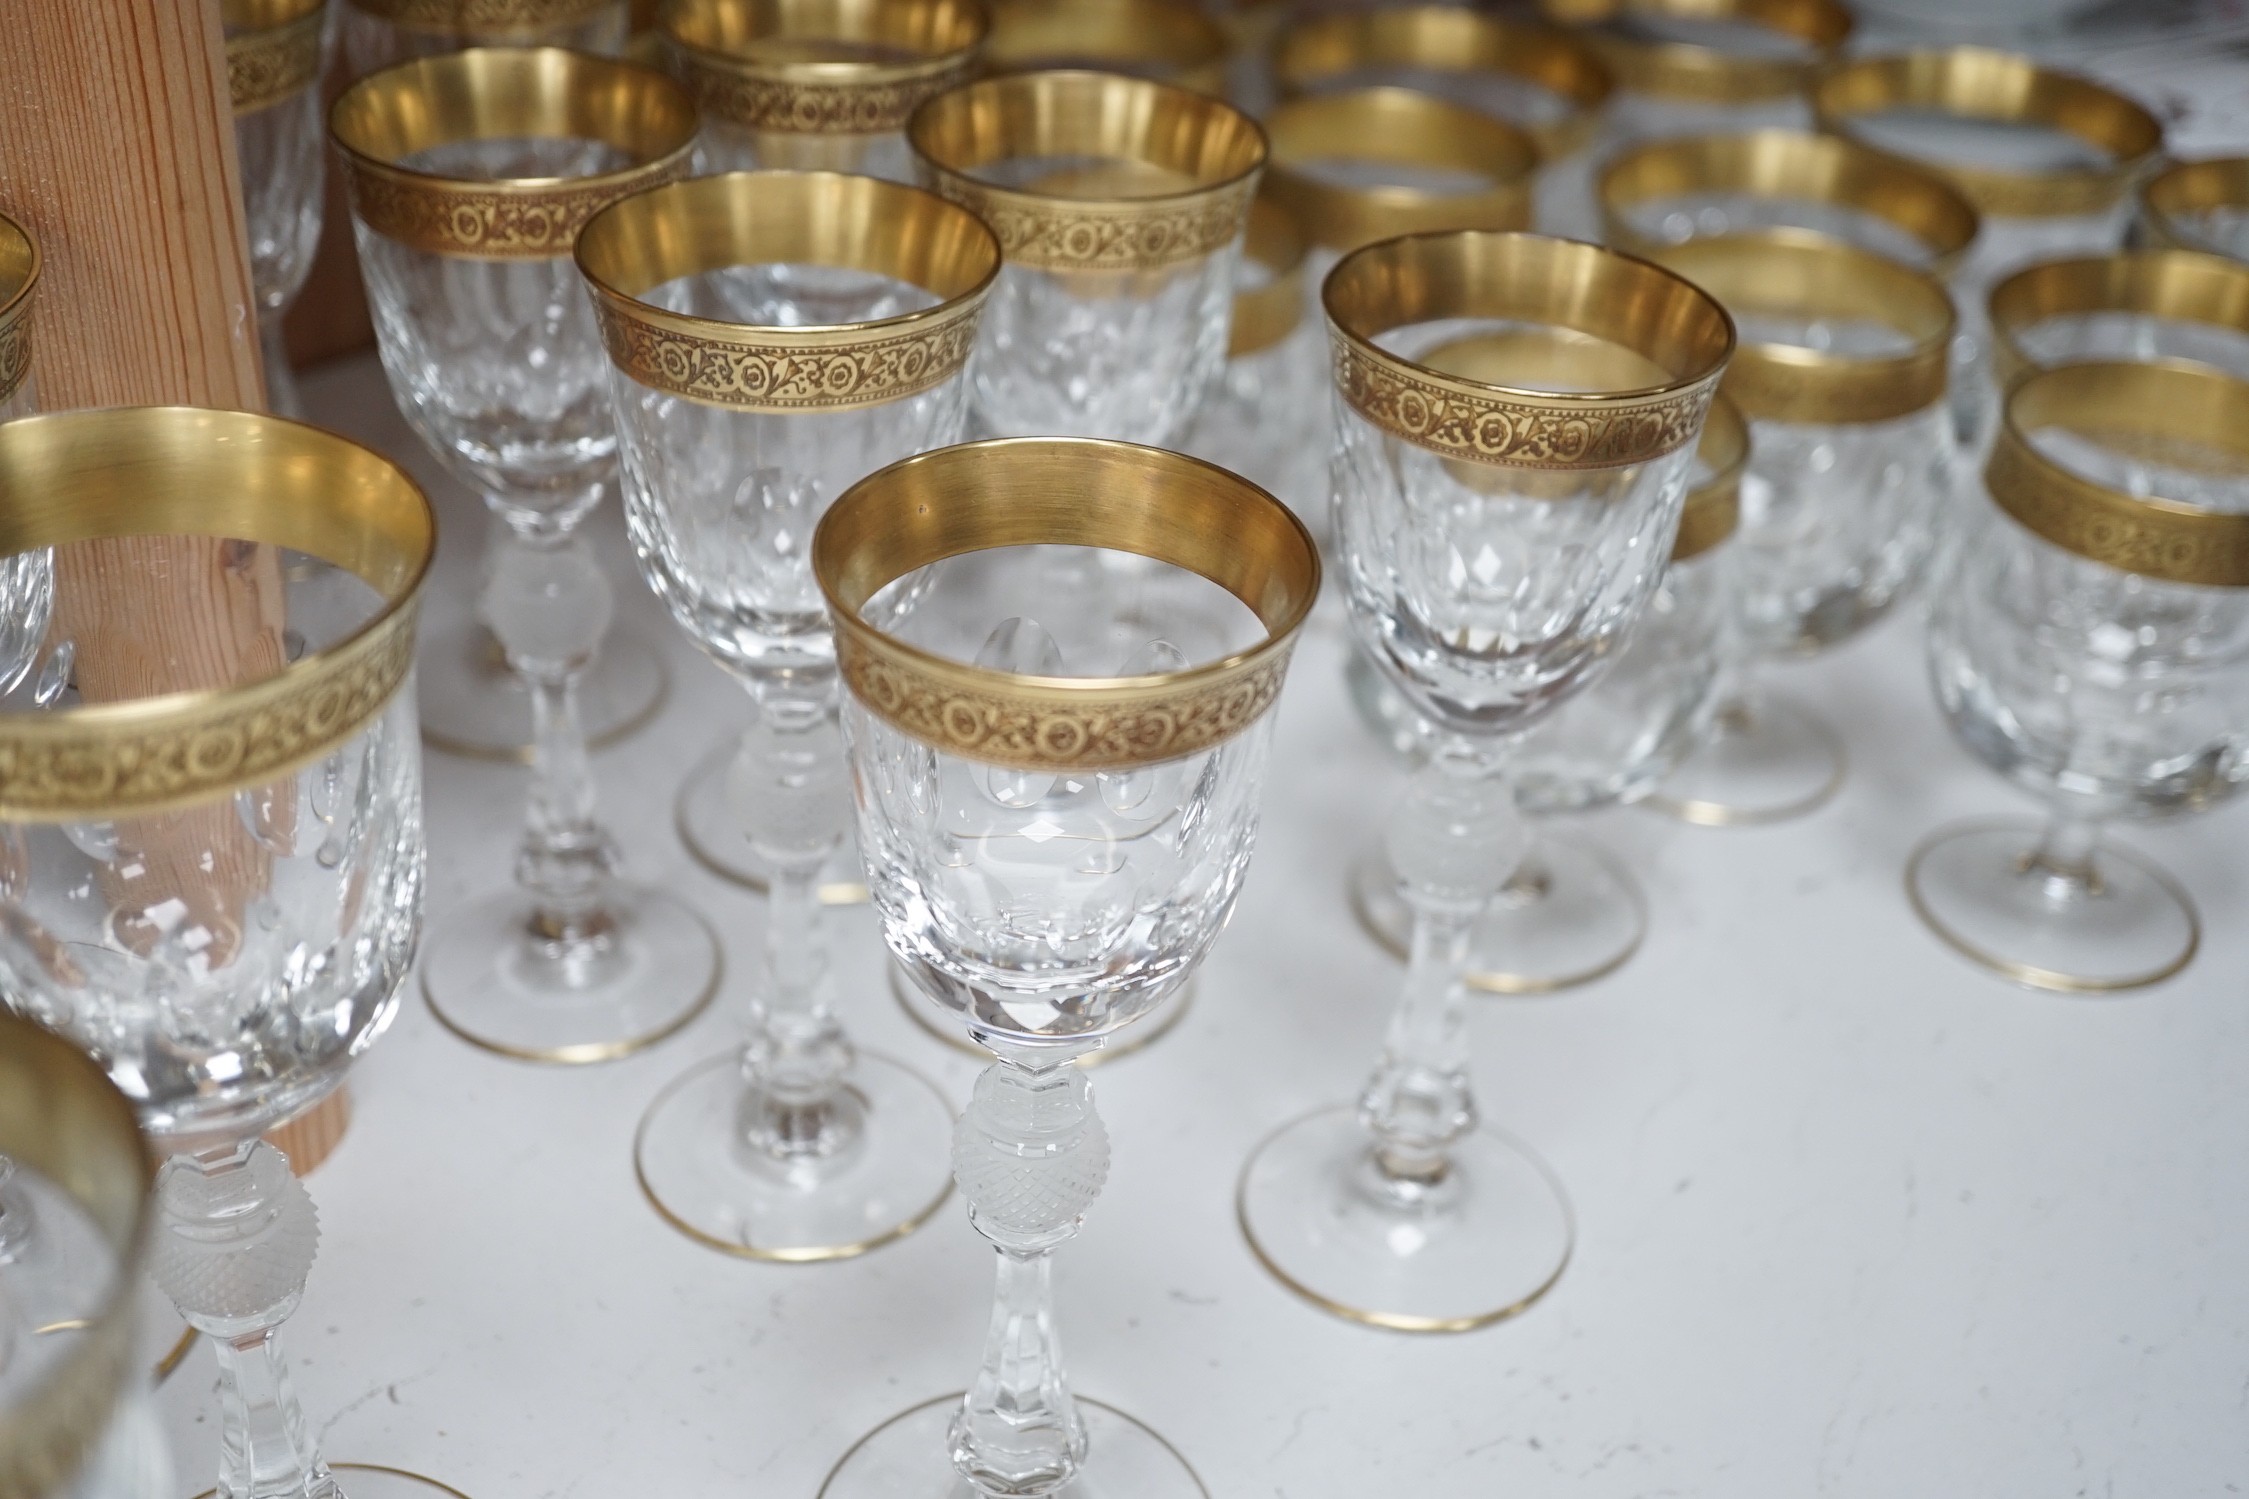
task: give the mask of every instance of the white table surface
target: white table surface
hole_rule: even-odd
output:
[[[1952,956],[1909,913],[1900,877],[1910,847],[1948,818],[2033,809],[1951,741],[1929,697],[1911,613],[1783,682],[1826,712],[1851,743],[1850,782],[1819,814],[1767,830],[1699,830],[1634,810],[1592,818],[1586,830],[1629,858],[1653,908],[1645,947],[1610,979],[1553,999],[1476,1001],[1472,1026],[1485,1114],[1535,1145],[1564,1177],[1580,1224],[1576,1257],[1555,1291],[1520,1319],[1464,1336],[1412,1338],[1319,1314],[1262,1273],[1235,1228],[1232,1190],[1245,1155],[1277,1123],[1356,1090],[1400,976],[1351,919],[1342,880],[1402,782],[1349,713],[1336,621],[1314,625],[1288,683],[1254,870],[1186,1021],[1159,1045],[1096,1074],[1116,1153],[1111,1183],[1057,1271],[1060,1323],[1076,1387],[1156,1426],[1223,1499],[1393,1496],[2218,1495],[2249,1486],[2249,815],[2241,808],[2124,834],[2193,890],[2206,944],[2184,976],[2122,999],[2068,999],[2016,989]],[[696,1246],[660,1222],[634,1185],[630,1136],[647,1101],[678,1072],[738,1040],[764,905],[697,866],[672,829],[672,797],[686,768],[747,712],[637,581],[613,510],[595,526],[627,619],[668,648],[673,690],[654,725],[594,759],[605,811],[635,872],[686,894],[725,935],[727,987],[701,1020],[648,1054],[595,1068],[547,1068],[499,1060],[444,1032],[412,986],[389,1033],[352,1074],[356,1122],[312,1184],[323,1218],[322,1256],[286,1339],[308,1418],[331,1458],[420,1469],[482,1499],[810,1495],[850,1442],[901,1409],[966,1382],[988,1315],[991,1255],[954,1203],[914,1236],[855,1261],[801,1268],[748,1263]],[[523,772],[433,753],[427,758],[431,912],[508,880]],[[439,497],[445,530],[436,597],[462,608],[482,515],[404,429],[370,356],[307,377],[315,414],[410,464]],[[963,1099],[976,1065],[916,1030],[888,996],[875,923],[862,907],[834,921],[845,1021],[861,1044],[911,1061]],[[159,1396],[188,1493],[216,1468],[215,1367],[201,1348]]]

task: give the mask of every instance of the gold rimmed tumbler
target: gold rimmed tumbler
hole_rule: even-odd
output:
[[[666,1219],[703,1243],[752,1258],[800,1262],[845,1257],[894,1239],[925,1221],[949,1190],[946,1099],[902,1063],[853,1048],[838,1020],[819,891],[823,868],[849,847],[848,776],[837,726],[836,648],[810,560],[814,528],[839,495],[876,468],[958,440],[967,412],[967,369],[981,311],[1001,266],[999,244],[974,216],[921,190],[864,176],[761,171],[704,177],[631,196],[594,217],[576,249],[611,361],[610,393],[620,440],[627,517],[643,575],[695,643],[748,689],[757,717],[731,754],[723,789],[733,831],[769,887],[764,966],[750,994],[748,1043],[689,1072],[663,1093],[639,1127],[634,1158],[641,1186]]]
[[[1938,700],[1956,735],[1974,756],[2047,806],[2047,823],[1977,823],[1939,831],[1914,852],[1905,877],[1913,908],[1955,951],[2019,984],[2073,994],[2111,993],[2157,982],[2182,969],[2198,947],[2200,924],[2190,895],[2154,863],[2101,837],[2104,822],[2188,816],[2231,800],[2249,776],[2249,382],[2185,364],[2080,363],[2031,374],[2010,392],[1961,551],[1930,613],[1929,662]]]
[[[1620,144],[1661,137],[1768,128],[1799,128],[1810,123],[1806,94],[1820,70],[1834,60],[1854,32],[1853,12],[1837,0],[1539,0],[1539,10],[1548,20],[1577,29],[1615,75],[1618,91],[1609,113],[1608,140]]]
[[[1337,431],[1330,472],[1353,633],[1427,727],[1432,753],[1393,818],[1387,850],[1414,919],[1409,969],[1381,1056],[1357,1104],[1323,1109],[1277,1131],[1246,1163],[1237,1197],[1241,1224],[1258,1258],[1283,1284],[1329,1312],[1384,1327],[1423,1332],[1467,1330],[1521,1312],[1560,1277],[1575,1233],[1554,1174],[1516,1140],[1480,1122],[1465,1046],[1464,983],[1473,931],[1527,851],[1509,765],[1523,734],[1600,678],[1656,591],[1674,543],[1695,449],[1735,340],[1726,311],[1692,283],[1647,262],[1579,242],[1520,234],[1463,232],[1401,236],[1347,255],[1325,282]],[[1429,357],[1469,336],[1490,340],[1473,377],[1447,373]]]
[[[1251,858],[1273,715],[1296,635],[1317,598],[1320,568],[1313,538],[1279,501],[1230,473],[1172,452],[1088,439],[1015,439],[954,446],[883,469],[844,494],[815,533],[812,562],[833,616],[862,849],[886,940],[936,1013],[993,1055],[952,1135],[954,1171],[973,1224],[997,1251],[998,1290],[983,1357],[967,1392],[917,1404],[854,1445],[821,1488],[825,1499],[1108,1493],[1143,1499],[1202,1499],[1204,1488],[1170,1445],[1125,1414],[1074,1395],[1062,1367],[1049,1288],[1053,1254],[1074,1236],[1109,1173],[1110,1143],[1077,1058],[1146,1023],[1175,997],[1222,930]],[[1086,587],[1054,590],[1055,554],[1093,554]]]
[[[1178,439],[1224,363],[1235,261],[1267,150],[1257,123],[1216,98],[1146,80],[1095,71],[1017,73],[965,85],[929,100],[910,119],[907,132],[922,184],[979,216],[998,236],[1006,262],[985,312],[972,375],[974,425],[985,435],[1081,435],[1160,444]]]
[[[1140,77],[1212,94],[1224,92],[1230,41],[1220,23],[1188,0],[994,0],[988,63],[994,72],[1088,69]]]
[[[478,491],[499,521],[477,609],[527,688],[535,728],[528,825],[515,866],[515,889],[464,905],[434,932],[423,970],[423,989],[439,1018],[468,1041],[515,1058],[580,1064],[618,1057],[672,1035],[706,1004],[718,982],[718,946],[701,917],[671,893],[621,879],[617,846],[599,820],[578,693],[607,632],[614,599],[579,524],[616,483],[617,443],[596,316],[570,256],[580,227],[609,202],[685,174],[697,121],[685,91],[659,72],[601,57],[552,49],[477,49],[404,63],[360,81],[337,100],[330,123],[347,170],[359,252],[386,373],[400,408],[446,469]]]
[[[2238,260],[2249,259],[2249,156],[2175,162],[2146,177],[2140,188],[2133,231],[2134,242],[2145,247],[2199,250]]]
[[[2249,265],[2213,254],[2183,249],[2151,249],[2041,262],[2014,273],[1993,287],[1987,303],[1992,342],[1991,420],[1997,420],[1999,395],[2036,370],[2069,363],[2186,361],[2249,379]]]
[[[282,318],[305,282],[320,235],[325,170],[318,85],[322,69],[326,0],[223,0],[221,9],[255,299],[262,346],[268,409],[281,416],[300,417],[303,410],[282,334]]]
[[[480,47],[559,47],[611,56],[624,51],[630,22],[631,0],[338,0],[338,42],[349,78],[357,79],[403,61]]]

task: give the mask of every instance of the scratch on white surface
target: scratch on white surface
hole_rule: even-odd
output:
[[[1276,1459],[1299,1439],[1310,1416],[1325,1410],[1326,1405],[1314,1405],[1299,1410],[1288,1434],[1284,1439],[1273,1451],[1271,1456]]]
[[[436,1365],[417,1373],[400,1379],[378,1383],[341,1407],[322,1424],[317,1439],[324,1445],[329,1433],[349,1414],[383,1396],[387,1396],[392,1405],[400,1404],[397,1393],[400,1386],[416,1382],[436,1372]]]

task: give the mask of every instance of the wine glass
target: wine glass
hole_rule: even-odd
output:
[[[354,80],[406,60],[472,48],[551,46],[612,55],[624,50],[630,22],[630,0],[339,0],[338,33],[348,77]]]
[[[837,1019],[817,885],[849,825],[833,640],[808,557],[813,528],[836,497],[873,469],[957,439],[966,416],[966,371],[980,313],[1001,268],[999,244],[973,215],[919,189],[857,175],[771,171],[700,178],[628,197],[595,216],[576,250],[611,360],[610,395],[620,441],[628,521],[644,577],[693,640],[749,691],[757,713],[727,775],[737,838],[752,844],[770,878],[765,971],[753,995],[748,1043],[688,1071],[651,1106],[635,1138],[639,1182],[666,1219],[699,1241],[747,1257],[801,1262],[855,1255],[923,1223],[949,1191],[946,1099],[916,1071],[851,1045]]]
[[[1010,74],[961,86],[926,101],[911,117],[906,131],[923,185],[976,214],[997,234],[1007,261],[984,313],[978,355],[970,368],[976,425],[992,435],[1068,434],[1165,444],[1180,435],[1223,365],[1234,262],[1266,151],[1257,123],[1215,98],[1147,80],[1106,73],[1059,71]]]
[[[617,846],[599,820],[577,692],[612,613],[611,590],[578,525],[613,486],[617,446],[596,319],[570,257],[578,228],[603,205],[686,172],[697,121],[688,96],[663,73],[563,49],[487,49],[416,59],[362,79],[336,101],[330,127],[345,162],[360,257],[386,374],[403,414],[448,470],[480,491],[502,522],[479,610],[529,690],[537,727],[527,823],[512,888],[453,910],[433,933],[422,971],[424,992],[439,1019],[469,1042],[515,1058],[572,1064],[608,1060],[661,1041],[697,1015],[714,993],[720,964],[715,936],[688,905],[665,890],[621,879]]]
[[[1228,35],[1216,19],[1188,0],[994,0],[987,63],[994,72],[1087,69],[1139,77],[1215,95],[1225,92],[1229,51]]]
[[[1619,89],[1609,112],[1608,143],[1613,146],[1662,137],[1770,128],[1799,128],[1809,123],[1805,95],[1814,78],[1837,58],[1855,28],[1852,11],[1838,0],[1539,0],[1539,11],[1550,21],[1576,28],[1613,72]]]
[[[2001,393],[2034,370],[2078,362],[2185,360],[2249,378],[2249,265],[2198,250],[2153,249],[2042,262],[2022,269],[1992,287],[1987,306],[1992,342],[1989,422],[1997,419]]]
[[[974,76],[983,54],[989,19],[975,0],[673,0],[658,12],[658,26],[706,122],[698,160],[703,171],[772,168],[833,170],[911,183],[914,172],[903,134],[905,121],[921,102]]]
[[[1725,310],[1694,285],[1650,263],[1583,243],[1518,234],[1456,232],[1392,238],[1347,255],[1322,289],[1334,358],[1337,438],[1330,467],[1353,631],[1430,727],[1432,753],[1395,815],[1387,849],[1415,919],[1408,976],[1382,1055],[1357,1106],[1328,1107],[1285,1126],[1259,1146],[1241,1176],[1237,1211],[1256,1257],[1283,1283],[1326,1311],[1409,1332],[1464,1330],[1522,1311],[1558,1279],[1574,1237],[1570,1212],[1552,1171],[1509,1137],[1480,1123],[1467,1072],[1462,981],[1473,930],[1526,851],[1507,764],[1524,731],[1593,682],[1614,659],[1659,583],[1671,550],[1694,448],[1735,339]],[[1516,374],[1505,384],[1447,374],[1422,362],[1426,351],[1477,334],[1513,351]]]
[[[389,1022],[417,943],[423,874],[420,766],[411,678],[415,613],[435,543],[435,519],[421,491],[393,464],[341,438],[282,419],[191,408],[117,408],[23,418],[0,427],[0,554],[52,547],[55,587],[39,665],[0,702],[0,991],[9,1007],[85,1048],[133,1103],[157,1157],[153,1275],[216,1352],[220,1376],[221,1494],[450,1498],[453,1490],[389,1468],[328,1471],[298,1409],[276,1337],[303,1291],[318,1234],[312,1203],[281,1153],[259,1136],[328,1095]]]
[[[2179,364],[2079,363],[2030,374],[2008,395],[1971,526],[1930,614],[1929,663],[1937,697],[1953,730],[1975,756],[2048,806],[2046,824],[1978,823],[1941,830],[1915,850],[1907,869],[1907,891],[1920,918],[1962,955],[2023,985],[2070,993],[2107,993],[2155,983],[2185,967],[2199,942],[2199,920],[2189,895],[2153,862],[2100,836],[2104,821],[2189,815],[2226,801],[2249,774],[2249,383],[2207,369]]]
[[[318,84],[322,68],[326,0],[222,0],[221,9],[252,274],[263,356],[268,408],[278,415],[301,419],[303,410],[283,336],[282,318],[305,282],[320,235],[324,178]]]
[[[35,297],[42,261],[35,239],[15,221],[0,214],[0,422],[37,410],[36,387],[32,368]],[[13,685],[0,679],[0,691]]]
[[[1471,988],[1497,995],[1547,994],[1591,982],[1617,969],[1636,952],[1647,926],[1647,900],[1627,869],[1597,845],[1541,826],[1552,817],[1640,801],[1708,735],[1732,633],[1728,627],[1733,579],[1723,546],[1738,525],[1740,481],[1749,456],[1747,424],[1723,394],[1713,401],[1698,447],[1668,567],[1615,665],[1593,685],[1524,733],[1512,764],[1518,808],[1533,819],[1529,849],[1475,929],[1464,979]],[[1376,940],[1401,959],[1409,952],[1413,918],[1386,853],[1377,847],[1353,866],[1351,892],[1355,912]],[[1375,735],[1411,761],[1424,753],[1426,728],[1365,652],[1353,653],[1347,674],[1355,705]],[[1422,362],[1447,373],[1474,377],[1483,357],[1497,376],[1514,351],[1474,338],[1426,353]]]
[[[1281,503],[1230,473],[1174,453],[1101,440],[1055,438],[968,443],[912,458],[866,478],[835,502],[814,536],[813,565],[833,617],[862,847],[885,938],[932,1005],[994,1056],[952,1138],[954,1169],[975,1227],[998,1251],[998,1295],[983,1360],[968,1391],[919,1404],[859,1441],[823,1484],[822,1496],[1103,1493],[1162,1499],[1205,1492],[1177,1452],[1126,1414],[1074,1395],[1061,1367],[1049,1290],[1053,1252],[1073,1237],[1108,1174],[1109,1146],[1085,1073],[1068,1063],[1154,1015],[1187,979],[1222,930],[1252,853],[1274,704],[1297,632],[1317,596],[1320,564],[1312,537]],[[1056,552],[1098,552],[1086,586],[1061,592],[1050,586]]]
[[[2236,156],[2173,163],[2143,179],[2132,229],[2134,241],[2144,247],[2201,250],[2238,260],[2249,259],[2249,158]]]

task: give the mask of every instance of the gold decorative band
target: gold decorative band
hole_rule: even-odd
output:
[[[1249,727],[1277,699],[1296,635],[1318,595],[1320,566],[1315,542],[1282,502],[1232,473],[1177,453],[1094,439],[1030,438],[963,444],[907,459],[857,482],[824,515],[813,538],[812,564],[835,623],[839,670],[859,703],[894,728],[943,752],[994,765],[1063,771],[1111,770],[1153,764],[1209,750]],[[1267,631],[1260,644],[1220,660],[1170,673],[1119,678],[1021,676],[925,652],[870,625],[859,612],[886,584],[933,563],[972,551],[1043,544],[1097,546],[1147,556],[1191,571],[1227,590],[1255,613]]]
[[[1254,288],[1237,289],[1233,299],[1228,356],[1235,359],[1274,347],[1294,331],[1301,320],[1304,307],[1302,265],[1306,251],[1305,239],[1291,215],[1269,196],[1262,193],[1252,202],[1243,255],[1267,271],[1269,279]]]
[[[1712,401],[1697,449],[1697,458],[1707,472],[1703,480],[1691,486],[1684,501],[1670,561],[1677,563],[1701,555],[1728,539],[1738,526],[1740,481],[1749,459],[1750,443],[1747,423],[1740,411],[1722,392]]]
[[[2106,155],[2105,165],[2040,171],[2007,169],[1928,159],[1920,163],[1950,180],[1987,216],[2054,217],[2096,213],[2118,202],[2163,146],[2163,127],[2145,108],[2107,87],[2078,76],[2047,70],[2018,55],[1978,48],[1960,47],[1865,59],[1838,66],[1818,80],[1811,97],[1821,128],[1846,135],[1855,118],[1905,111],[1953,115],[1968,119],[2044,126],[2074,136]]]
[[[884,134],[902,130],[915,107],[974,76],[988,27],[985,13],[968,0],[674,0],[662,10],[659,22],[699,107],[709,116],[746,129],[794,134]]]
[[[1706,290],[1735,315],[1876,325],[1901,333],[1910,343],[1897,353],[1864,356],[1820,350],[1794,343],[1744,341],[1735,352],[1722,388],[1751,420],[1817,425],[1858,424],[1892,419],[1925,409],[1945,395],[1956,314],[1949,294],[1939,281],[1886,258],[1807,230],[1768,231],[1691,240],[1657,251],[1652,258]]]
[[[1291,212],[1316,244],[1341,252],[1400,234],[1456,229],[1518,230],[1530,226],[1532,177],[1540,157],[1531,136],[1494,118],[1411,89],[1379,87],[1303,96],[1283,103],[1269,113],[1266,126],[1273,150],[1266,191]],[[1479,184],[1456,193],[1398,186],[1343,186],[1321,169],[1338,161],[1451,172]]]
[[[271,544],[311,554],[359,576],[379,593],[385,605],[360,631],[265,678],[235,686],[53,711],[0,715],[0,820],[65,821],[158,812],[207,801],[284,775],[350,741],[381,713],[412,667],[417,598],[435,546],[434,515],[417,485],[390,462],[338,436],[278,418],[195,408],[107,408],[38,416],[0,425],[0,555],[112,536],[189,535]]]
[[[1653,253],[1668,242],[1641,231],[1629,214],[1637,206],[1700,194],[1723,193],[1828,204],[1862,211],[1911,235],[1927,253],[1929,270],[1947,275],[1978,233],[1979,218],[1969,201],[1941,177],[1911,162],[1880,153],[1841,136],[1771,130],[1739,134],[1686,137],[1652,142],[1614,156],[1596,178],[1606,240],[1641,255]]]
[[[5,403],[17,393],[30,373],[33,350],[33,300],[43,263],[36,243],[27,231],[11,219],[0,214],[0,405]]]
[[[1216,99],[1184,89],[1115,74],[1055,70],[984,79],[933,98],[916,111],[906,130],[924,184],[989,224],[1010,263],[1057,271],[1153,269],[1199,258],[1229,246],[1241,235],[1266,154],[1265,136],[1253,120]],[[1049,174],[1050,190],[994,186],[980,175],[1000,162],[1078,158],[1100,164],[1085,174]],[[1118,184],[1146,189],[1143,196],[1122,195]]]
[[[2249,587],[2249,513],[2214,511],[2155,497],[2138,496],[2084,479],[2033,449],[2027,435],[2043,428],[2061,428],[2124,447],[2175,444],[2224,458],[2230,476],[2249,476],[2249,384],[2204,368],[2177,364],[2094,363],[2060,367],[2032,374],[2012,391],[1984,478],[1993,502],[2034,534],[2078,556],[2124,572],[2173,583],[2232,588]]]
[[[1214,94],[1224,89],[1229,38],[1219,23],[1185,0],[999,0],[992,8],[992,32],[987,58],[995,72],[1085,68],[1128,74]]]
[[[1567,471],[1652,462],[1695,441],[1734,344],[1734,329],[1723,308],[1700,288],[1650,262],[1580,242],[1523,234],[1464,231],[1406,236],[1365,247],[1342,259],[1323,286],[1335,379],[1346,402],[1366,420],[1394,437],[1460,462]],[[1655,366],[1649,383],[1573,391],[1518,387],[1455,375],[1387,352],[1374,341],[1390,330],[1453,319],[1494,321],[1557,331],[1574,343],[1611,346]]]
[[[317,80],[321,66],[325,0],[222,0],[222,20],[228,33],[226,46],[232,113],[239,118],[290,98]]]
[[[1285,98],[1317,90],[1328,81],[1369,70],[1420,69],[1452,74],[1499,74],[1523,79],[1565,102],[1570,108],[1559,120],[1521,125],[1536,143],[1542,161],[1555,161],[1583,148],[1597,128],[1615,84],[1608,66],[1576,34],[1553,27],[1509,21],[1456,6],[1423,4],[1388,10],[1346,10],[1304,19],[1282,34],[1272,56],[1275,81]]]
[[[547,259],[568,256],[580,228],[596,211],[626,195],[679,178],[688,172],[698,117],[680,85],[649,68],[558,48],[491,49],[416,59],[371,75],[344,92],[330,112],[330,130],[344,161],[354,214],[372,232],[438,256],[486,260]],[[632,157],[630,167],[581,177],[482,180],[439,176],[400,164],[432,147],[476,139],[593,139]]]
[[[134,1361],[136,1291],[145,1272],[153,1172],[132,1107],[92,1059],[63,1038],[0,1008],[0,1156],[30,1170],[69,1195],[117,1261],[97,1308],[43,1377],[13,1391],[0,1421],[0,1499],[48,1499],[82,1490],[75,1484],[129,1382],[147,1367]]]
[[[1851,12],[1836,0],[1540,0],[1540,8],[1548,20],[1583,29],[1586,40],[1610,67],[1619,85],[1633,93],[1683,102],[1720,105],[1749,103],[1801,93],[1821,66],[1837,55],[1854,28]],[[1648,20],[1716,25],[1733,24],[1760,28],[1800,47],[1800,57],[1758,55],[1654,37],[1633,23]]]
[[[2223,254],[2235,259],[2243,258],[2235,251],[2215,242],[2183,219],[2189,215],[2227,208],[2249,210],[2249,157],[2231,157],[2174,163],[2145,181],[2141,189],[2139,229],[2151,245]]]
[[[2101,312],[2122,312],[2150,318],[2223,327],[2249,335],[2249,265],[2192,250],[2151,250],[2038,263],[2008,277],[1993,288],[1989,300],[1995,381],[2003,391],[2039,366],[2021,343],[2025,332],[2052,318]]]
[[[358,10],[403,28],[484,41],[518,39],[550,33],[584,23],[606,9],[624,10],[623,0],[346,0]]]
[[[591,290],[605,346],[614,365],[643,385],[703,403],[755,411],[841,410],[883,404],[932,388],[959,373],[973,348],[980,312],[1002,262],[991,232],[966,211],[915,188],[856,175],[767,171],[690,179],[622,200],[591,219],[577,241],[577,262]],[[855,324],[787,327],[749,324],[674,312],[642,300],[654,287],[717,270],[758,264],[838,267],[875,273],[922,288],[944,300],[931,309]]]

